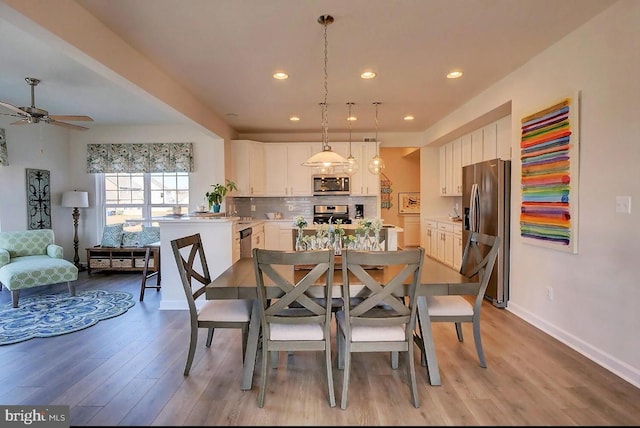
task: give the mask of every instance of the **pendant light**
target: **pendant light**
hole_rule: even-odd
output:
[[[373,174],[380,174],[385,167],[384,161],[382,159],[379,155],[378,129],[378,105],[382,103],[379,102],[374,102],[375,108],[375,124],[376,130],[375,134],[376,154],[369,163],[368,168],[369,172]]]
[[[328,171],[336,167],[343,168],[349,165],[348,160],[332,150],[328,143],[328,106],[327,102],[328,92],[328,74],[327,70],[328,56],[327,26],[335,21],[331,15],[322,15],[317,19],[318,23],[322,24],[324,28],[324,102],[320,104],[322,109],[322,151],[315,154],[302,163],[303,166],[307,166],[317,168],[319,172]]]
[[[348,114],[348,119],[347,117],[348,122],[349,136],[349,155],[347,159],[348,165],[343,168],[343,172],[351,176],[358,172],[359,168],[359,164],[358,163],[352,154],[352,134],[351,123],[353,119],[351,112],[353,102],[348,102],[347,104],[349,109]]]

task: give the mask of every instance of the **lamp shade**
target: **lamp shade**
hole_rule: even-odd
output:
[[[62,200],[62,207],[81,208],[85,208],[89,207],[88,196],[88,192],[73,190],[75,191],[67,191],[63,193]]]

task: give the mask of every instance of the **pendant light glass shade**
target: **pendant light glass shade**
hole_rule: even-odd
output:
[[[351,121],[353,120],[351,112],[351,108],[354,103],[349,101],[347,104],[349,106],[348,119],[347,117],[349,129],[349,155],[347,158],[348,165],[343,167],[343,172],[351,176],[357,173],[359,169],[359,164],[355,158],[352,154],[351,150],[352,144]]]
[[[375,108],[375,118],[376,134],[375,138],[376,148],[376,154],[370,161],[368,167],[369,172],[373,174],[380,174],[385,167],[385,163],[379,154],[378,129],[378,106],[381,102],[374,102]]]
[[[327,26],[333,22],[334,18],[330,15],[322,15],[317,19],[318,23],[322,24],[324,28],[324,101],[321,105],[322,111],[322,151],[315,154],[305,161],[301,165],[317,168],[325,169],[338,167],[341,168],[348,166],[348,161],[342,156],[332,151],[328,143],[328,107],[327,103],[328,93],[328,74],[327,69],[328,55]]]

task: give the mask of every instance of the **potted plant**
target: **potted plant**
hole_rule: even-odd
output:
[[[213,207],[213,212],[220,212],[220,205],[228,192],[233,190],[237,190],[236,184],[232,181],[227,179],[224,185],[219,183],[211,185],[211,190],[207,192],[205,196],[208,202],[210,212]]]

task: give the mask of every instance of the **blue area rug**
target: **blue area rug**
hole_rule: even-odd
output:
[[[34,338],[42,338],[66,334],[90,327],[102,320],[115,317],[124,313],[135,304],[131,293],[119,291],[90,290],[77,292],[75,297],[70,297],[67,291],[56,294],[44,294],[19,299],[19,308],[12,308],[11,303],[0,305],[0,345],[12,344]]]

